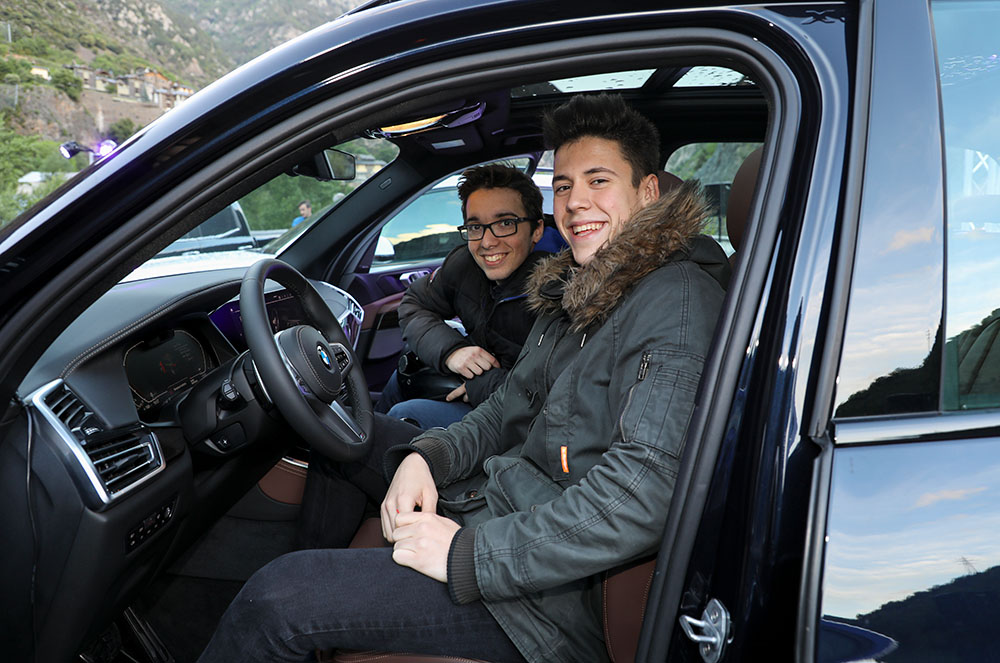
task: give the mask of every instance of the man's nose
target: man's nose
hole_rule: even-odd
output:
[[[484,235],[481,241],[481,246],[488,248],[498,245],[498,240],[492,231],[494,231],[492,227],[485,229]]]
[[[583,209],[587,209],[590,205],[590,198],[588,188],[581,186],[573,186],[566,198],[565,204],[568,212],[575,212]]]

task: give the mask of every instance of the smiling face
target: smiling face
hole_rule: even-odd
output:
[[[515,234],[498,239],[489,228],[481,240],[468,241],[468,247],[478,265],[490,280],[497,281],[507,278],[523,263],[537,241],[541,238],[543,227],[540,221],[533,232],[529,223],[519,223]],[[525,217],[527,214],[518,192],[508,188],[483,188],[475,191],[469,195],[466,205],[466,224],[478,223],[487,224],[506,218]]]
[[[656,176],[650,173],[641,179],[638,187],[634,186],[632,166],[625,159],[618,144],[611,140],[590,136],[585,136],[561,146],[555,153],[553,181],[554,215],[558,229],[569,244],[576,262],[581,265],[586,264],[600,248],[617,236],[636,211],[656,200],[659,194]]]

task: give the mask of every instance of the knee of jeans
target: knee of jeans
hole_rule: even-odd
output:
[[[291,615],[288,609],[290,600],[300,594],[303,588],[298,586],[303,576],[302,568],[295,562],[296,552],[278,558],[256,571],[246,583],[233,601],[229,609],[231,619],[243,626],[260,630],[261,634],[271,635],[284,630]]]
[[[388,416],[395,419],[401,419],[406,418],[418,420],[421,408],[420,399],[401,401],[388,410]]]

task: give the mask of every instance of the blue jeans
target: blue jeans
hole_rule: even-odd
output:
[[[451,424],[461,419],[472,410],[470,404],[460,401],[441,401],[425,399],[412,399],[397,403],[388,412],[388,416],[397,419],[406,419],[415,421],[417,426],[425,430],[436,427],[446,428]]]
[[[315,649],[346,649],[460,656],[502,663],[524,660],[481,602],[459,605],[452,603],[446,585],[393,562],[390,548],[369,549],[309,550],[291,553],[278,558],[253,575],[228,608],[199,663],[266,661],[312,661]]]

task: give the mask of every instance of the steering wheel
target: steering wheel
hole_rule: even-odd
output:
[[[334,461],[353,461],[364,455],[368,449],[373,422],[372,404],[361,366],[340,324],[321,296],[304,276],[287,263],[274,259],[264,259],[250,267],[242,282],[239,299],[243,329],[263,390],[294,430],[316,450]],[[303,324],[273,334],[265,304],[264,283],[270,279],[285,287],[297,297],[311,325]],[[352,408],[349,413],[338,400],[343,386]]]

